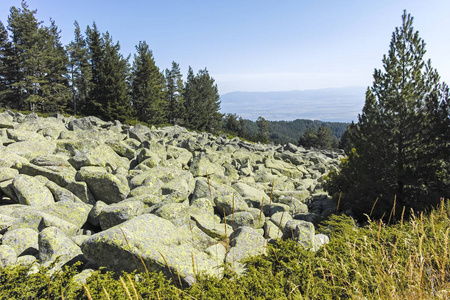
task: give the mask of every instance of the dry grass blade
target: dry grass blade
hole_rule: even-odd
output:
[[[102,288],[107,300],[111,300],[111,299],[108,293],[104,287],[103,285]]]
[[[338,213],[339,208],[342,194],[342,192],[340,192],[337,205],[336,209],[336,213]]]
[[[127,295],[128,299],[132,300],[131,294],[130,293],[121,275],[120,277],[120,281],[122,285],[123,289],[124,287],[125,292]]]
[[[170,273],[174,283],[175,284],[176,280],[175,282],[175,278],[169,265],[163,254],[159,251],[158,251],[161,256],[163,259]]]
[[[89,300],[93,300],[90,294],[89,290],[86,285],[83,284],[83,288],[85,292],[87,297]]]
[[[282,225],[282,223],[285,211],[284,210],[280,219],[280,223],[278,227],[277,238],[278,238]]]
[[[261,220],[263,207],[264,205],[264,197],[262,197],[262,199],[260,209],[259,220]]]
[[[234,193],[233,191],[232,198],[232,219],[234,223],[234,216],[235,204]]]
[[[379,198],[376,198],[376,199],[371,209],[371,211],[369,215],[369,217],[371,217],[376,204],[378,202]]]
[[[133,283],[129,274],[127,274],[127,277],[129,282],[131,286],[136,300],[139,300],[139,298],[135,287]]]
[[[270,201],[269,205],[271,205],[273,197],[274,185],[274,179],[272,179],[272,184],[271,188]]]
[[[195,263],[194,259],[194,255],[192,251],[191,250],[192,265],[194,277],[196,277]]]
[[[211,201],[212,199],[211,187],[208,173],[206,170],[206,174],[209,191]]]
[[[180,276],[178,269],[178,266],[176,269],[178,280],[180,287],[182,287],[182,284]]]

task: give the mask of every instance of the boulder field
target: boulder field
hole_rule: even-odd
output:
[[[46,118],[7,111],[0,114],[0,267],[22,264],[58,268],[82,260],[84,269],[89,270],[103,266],[115,271],[145,270],[162,271],[169,276],[179,276],[184,284],[193,284],[196,273],[202,272],[221,277],[225,262],[239,273],[246,268],[240,261],[245,257],[265,252],[266,245],[278,238],[291,239],[312,250],[318,249],[329,237],[315,233],[313,222],[320,216],[334,211],[334,205],[322,188],[323,176],[338,165],[342,152],[310,150],[290,144],[283,146],[265,145],[204,133],[188,132],[184,127],[174,126],[161,128],[124,125],[118,121],[106,122],[94,117],[77,118],[58,115]]]

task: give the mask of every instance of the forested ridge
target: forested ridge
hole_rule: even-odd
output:
[[[163,70],[157,66],[151,49],[145,40],[138,43],[134,57],[124,57],[120,52],[120,43],[114,40],[108,31],[102,32],[95,22],[83,30],[75,20],[73,40],[66,46],[61,43],[61,32],[53,20],[48,26],[36,18],[37,10],[31,10],[23,0],[21,7],[11,7],[7,22],[0,21],[0,108],[24,111],[68,113],[74,115],[93,115],[106,120],[117,120],[130,123],[142,122],[154,125],[168,124],[185,126],[190,129],[217,133],[224,132],[254,141],[281,143],[293,142],[297,143],[298,139],[308,128],[317,130],[321,126],[330,127],[334,137],[340,138],[348,125],[344,123],[331,123],[308,120],[296,120],[291,122],[277,121],[267,121],[263,118],[256,122],[244,120],[235,114],[220,114],[220,98],[217,85],[206,68],[195,73],[190,66],[184,82],[179,63],[172,62],[171,68]]]

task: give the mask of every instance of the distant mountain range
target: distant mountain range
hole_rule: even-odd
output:
[[[364,104],[366,87],[354,86],[355,87],[334,88],[307,90],[290,91],[268,92],[234,92],[221,95],[221,113],[234,113],[245,119],[254,120],[261,116],[268,120],[275,121],[281,120],[288,121],[299,119],[303,119],[318,120],[330,122],[346,122],[357,121],[357,116],[361,111]]]

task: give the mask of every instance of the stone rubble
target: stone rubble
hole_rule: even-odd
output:
[[[334,211],[333,203],[322,189],[323,175],[337,168],[342,152],[310,150],[291,144],[280,146],[249,143],[238,138],[229,139],[224,135],[218,137],[208,133],[189,132],[182,127],[149,128],[139,124],[134,126],[124,125],[119,122],[105,122],[95,117],[74,118],[58,115],[46,118],[7,111],[0,114],[0,267],[21,264],[40,264],[57,268],[79,261],[83,261],[83,272],[103,266],[115,271],[143,270],[142,261],[149,270],[162,271],[168,276],[178,273],[183,283],[188,285],[195,282],[195,274],[199,272],[222,277],[225,262],[240,274],[246,268],[240,261],[249,255],[264,253],[267,245],[278,238],[293,239],[306,248],[316,250],[329,240],[327,236],[315,233],[313,222]]]

